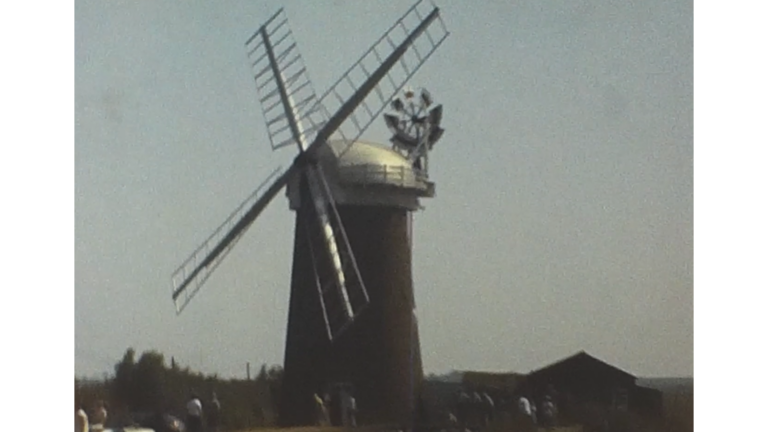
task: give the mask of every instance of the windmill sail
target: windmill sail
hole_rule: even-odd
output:
[[[317,101],[299,54],[292,52],[296,49],[282,9],[266,23],[246,44],[246,46],[259,39],[248,55],[258,55],[254,65],[259,69],[255,76],[260,93],[265,92],[261,100],[274,148],[293,142],[297,144],[300,155],[307,149],[307,138],[326,125],[324,113]],[[332,339],[349,323],[353,320],[368,301],[368,296],[358,271],[334,206],[333,199],[322,175],[320,166],[306,158],[297,162],[304,166],[304,175],[308,188],[303,197],[310,205],[318,221],[311,232],[316,233],[323,252],[318,251],[317,279],[321,285],[320,294],[328,336]],[[309,125],[308,131],[304,129],[307,121]],[[271,128],[275,123],[279,128]]]
[[[368,304],[370,300],[345,231],[320,165],[307,169],[307,185],[314,199],[314,205],[310,206],[316,222],[308,227],[309,244],[316,275],[316,280],[328,336],[332,341],[341,334],[343,330],[355,320]],[[314,248],[312,244],[324,244],[325,248]]]
[[[172,283],[173,287],[172,296],[178,314],[182,311],[203,285],[210,275],[239,240],[245,231],[287,182],[293,170],[286,172],[279,176],[282,169],[278,168],[244,201],[229,216],[177,269],[172,276]]]
[[[294,143],[298,144],[301,152],[306,148],[305,142],[311,142],[315,134],[324,124],[327,118],[322,106],[317,104],[318,100],[301,56],[282,8],[264,24],[247,41],[248,55],[251,60],[258,93],[272,148],[277,149]]]
[[[322,166],[318,165],[314,171],[314,181],[310,181],[310,186],[315,190],[313,194],[324,199],[316,201],[315,211],[321,232],[328,246],[328,257],[335,272],[335,277],[322,280],[322,290],[321,294],[324,298],[325,310],[328,333],[332,341],[339,337],[362,313],[371,301],[356,259],[334,201],[322,170]]]
[[[334,116],[329,116],[325,127],[318,132],[312,146],[315,147],[335,134],[346,143],[340,155],[344,153],[353,142],[357,140],[411,77],[441,44],[449,34],[439,14],[439,8],[430,6],[428,2],[421,0],[415,4],[383,34],[335,84],[320,97],[319,105],[327,112],[335,112]]]

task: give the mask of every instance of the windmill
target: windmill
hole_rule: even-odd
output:
[[[419,208],[418,198],[434,196],[434,186],[410,159],[394,150],[357,140],[419,68],[449,35],[436,7],[420,0],[392,25],[323,95],[317,97],[282,8],[263,24],[246,43],[273,151],[293,144],[299,149],[295,160],[286,170],[276,169],[174,273],[172,297],[180,314],[251,224],[284,187],[291,207],[296,213],[293,263],[282,391],[279,416],[282,425],[304,425],[314,423],[313,394],[335,381],[354,384],[361,422],[409,423],[422,374],[415,320],[410,255],[411,212]]]

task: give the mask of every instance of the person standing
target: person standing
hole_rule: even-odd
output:
[[[483,392],[482,395],[484,403],[484,420],[483,422],[484,426],[488,426],[494,419],[495,404],[492,397],[486,392]]]
[[[331,395],[327,389],[323,394],[322,400],[324,408],[324,412],[325,418],[324,418],[326,426],[333,426],[333,407]]]
[[[320,397],[316,392],[314,395],[315,412],[316,416],[316,426],[328,426],[329,424],[328,411],[324,399]]]
[[[213,432],[217,432],[220,424],[221,406],[220,402],[215,392],[213,392],[209,407],[206,413],[206,418],[208,422],[209,431]]]
[[[471,426],[477,427],[482,424],[483,412],[483,400],[478,391],[476,390],[472,393],[471,408]]]
[[[457,407],[458,420],[462,427],[466,427],[468,419],[468,415],[470,404],[471,399],[465,390],[462,388],[458,396]]]
[[[531,413],[531,409],[529,400],[524,396],[521,396],[518,400],[518,410],[521,414],[525,416],[530,417]]]
[[[203,426],[202,418],[203,414],[202,403],[195,393],[192,394],[186,405],[187,417],[187,427],[190,432],[202,432]]]
[[[341,425],[347,427],[354,427],[356,423],[355,414],[356,406],[356,402],[352,394],[351,389],[345,387],[340,388],[341,396],[341,414],[342,420]]]
[[[357,406],[355,397],[350,393],[348,397],[348,408],[349,412],[348,416],[349,420],[349,426],[353,427],[357,426],[356,416],[357,412]]]
[[[528,398],[521,396],[518,400],[518,410],[520,414],[526,429],[535,428],[535,423],[533,420],[533,416],[532,405]]]
[[[75,410],[75,432],[89,432],[89,424],[88,417],[79,400],[76,397]]]
[[[542,404],[542,422],[547,429],[551,429],[556,425],[557,409],[550,395],[546,395],[544,401]]]
[[[93,411],[93,415],[90,422],[91,428],[98,429],[103,429],[106,423],[107,417],[106,403],[102,399],[96,403]]]

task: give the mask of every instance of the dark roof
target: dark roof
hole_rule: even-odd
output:
[[[607,363],[589,354],[585,351],[580,351],[580,352],[533,371],[528,374],[529,377],[540,375],[554,368],[559,368],[565,365],[581,361],[589,361],[594,362],[604,367],[612,369],[633,379],[637,377],[625,371]]]

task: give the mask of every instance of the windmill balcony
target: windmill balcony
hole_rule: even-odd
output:
[[[425,173],[421,170],[401,165],[362,164],[339,166],[338,171],[341,182],[348,185],[365,186],[389,186],[406,189],[410,189],[418,191],[421,196],[433,197],[435,192],[435,184],[429,181]]]

